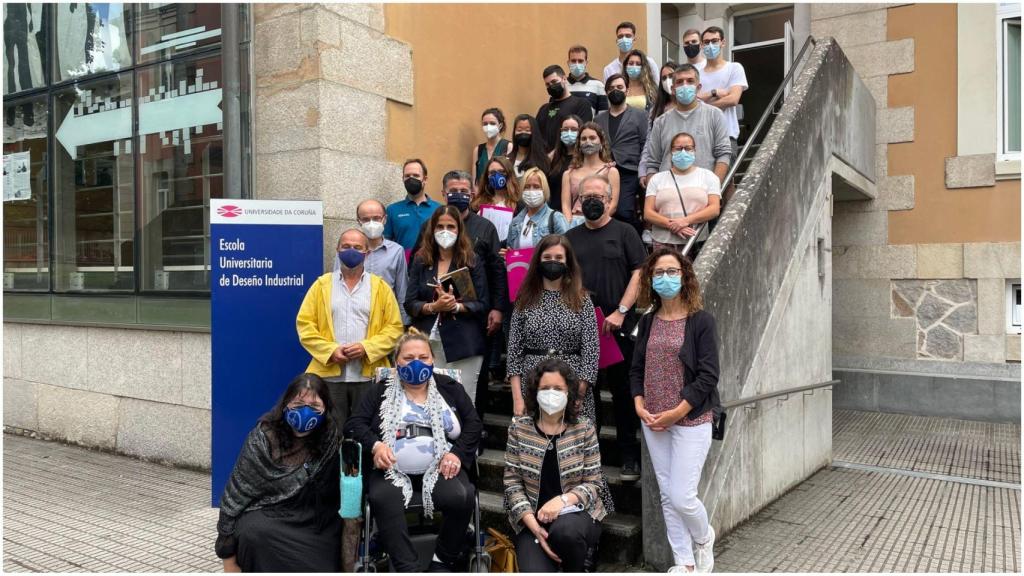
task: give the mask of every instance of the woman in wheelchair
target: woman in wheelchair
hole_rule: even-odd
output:
[[[323,380],[315,374],[300,374],[291,382],[273,409],[261,418],[246,440],[221,498],[215,552],[223,561],[225,572],[338,572],[341,568],[341,522],[337,512],[339,501],[338,485],[340,432],[332,414],[331,397]]]
[[[564,361],[552,358],[541,362],[528,374],[526,388],[526,416],[514,419],[509,428],[504,477],[505,493],[504,505],[511,524],[516,533],[515,544],[520,572],[583,572],[598,543],[602,521],[607,512],[600,496],[602,478],[600,453],[597,432],[589,420],[577,418],[578,378]]]
[[[368,474],[367,493],[382,545],[398,572],[420,571],[418,555],[410,538],[405,513],[414,492],[421,492],[425,516],[432,517],[435,508],[444,515],[429,571],[452,571],[465,547],[465,534],[474,509],[475,493],[466,471],[475,461],[483,424],[462,384],[446,376],[433,374],[433,358],[427,336],[412,327],[396,344],[396,371],[391,371],[388,379],[377,383],[364,395],[359,406],[344,425],[345,436],[361,443],[365,454],[372,454],[373,470]]]

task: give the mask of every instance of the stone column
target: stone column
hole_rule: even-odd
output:
[[[324,205],[325,267],[341,230],[355,224],[355,207],[360,200],[373,197],[387,204],[402,197],[401,167],[386,160],[387,101],[413,104],[413,72],[411,47],[384,34],[384,12],[382,4],[254,4],[254,48],[256,199],[322,200]]]

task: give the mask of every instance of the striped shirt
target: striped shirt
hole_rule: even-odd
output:
[[[505,487],[504,506],[513,529],[518,533],[524,527],[520,520],[528,513],[535,513],[543,503],[538,505],[542,466],[549,439],[538,433],[532,417],[515,418],[509,428],[505,460],[504,483]],[[561,436],[556,440],[556,450],[562,488],[565,494],[575,494],[583,508],[596,521],[601,521],[607,513],[599,493],[602,483],[600,453],[597,432],[588,419],[580,418],[577,424],[568,426]]]

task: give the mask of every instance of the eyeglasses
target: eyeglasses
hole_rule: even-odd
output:
[[[447,191],[446,195],[461,195],[470,196],[470,190],[466,189],[452,188]]]
[[[666,276],[670,278],[676,278],[681,276],[682,270],[679,268],[668,268],[664,269],[655,269],[653,272],[653,278],[656,279],[663,276]]]
[[[287,405],[287,409],[298,409],[304,406],[308,406],[316,412],[320,414],[323,414],[325,410],[324,406],[320,405],[321,406],[310,405],[305,403],[299,402],[292,402]]]
[[[375,222],[383,222],[384,216],[371,216],[369,217],[364,217],[357,220],[361,223],[364,223],[372,221]]]
[[[589,195],[584,195],[580,196],[580,201],[583,202],[592,199],[598,200],[603,202],[607,197],[604,195],[595,195],[591,194]]]
[[[673,147],[671,151],[673,152],[682,151],[686,151],[692,153],[696,150],[694,146],[684,146],[682,147]]]
[[[705,45],[716,45],[720,44],[721,40],[719,39],[711,39],[707,40],[704,40],[703,43]]]

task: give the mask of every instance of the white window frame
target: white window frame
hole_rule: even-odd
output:
[[[1017,298],[1021,291],[1021,282],[1018,278],[1017,280],[1008,280],[1006,284],[1006,330],[1008,334],[1022,334],[1022,328],[1021,323],[1022,319],[1022,314],[1021,307],[1016,304]]]
[[[1016,2],[1011,3],[999,3],[997,9],[997,36],[996,40],[997,50],[997,149],[997,162],[1021,161],[1021,151],[1006,151],[1004,139],[1007,103],[1004,98],[1005,90],[1004,65],[1007,46],[1005,40],[1010,19],[1021,18],[1021,5]]]
[[[732,60],[732,54],[733,50],[741,51],[751,49],[768,46],[780,45],[785,43],[784,36],[776,39],[741,45],[737,46],[733,44],[735,37],[734,33],[736,17],[753,15],[761,13],[774,11],[787,8],[792,8],[795,16],[795,4],[791,3],[779,3],[760,6],[754,8],[733,10],[728,20],[728,28],[727,32],[729,36],[728,43],[729,52],[726,56],[728,60]]]

